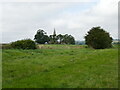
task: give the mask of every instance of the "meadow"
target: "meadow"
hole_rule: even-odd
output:
[[[2,80],[2,87],[5,88],[117,88],[118,86],[118,50],[116,47],[109,49],[99,49],[97,50],[89,48],[86,48],[86,46],[78,45],[39,45],[40,49],[32,50],[28,50],[8,49],[3,49],[2,52]]]

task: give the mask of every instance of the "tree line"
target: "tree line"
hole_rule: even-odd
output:
[[[66,35],[58,34],[57,36],[55,29],[54,30],[53,35],[49,35],[48,37],[47,33],[43,30],[39,29],[35,35],[34,37],[34,41],[30,39],[19,40],[11,43],[11,47],[13,48],[20,49],[36,49],[36,43],[39,44],[46,44],[44,43],[51,44],[75,44],[75,40],[73,36],[72,35],[64,34]],[[87,47],[91,47],[95,49],[100,49],[111,48],[112,46],[112,40],[113,40],[111,36],[110,38],[110,34],[100,27],[94,27],[90,29],[84,37],[85,39],[85,44],[89,46]]]
[[[64,34],[66,35],[58,34],[57,36],[55,29],[54,30],[53,35],[49,35],[48,37],[47,33],[43,30],[39,29],[35,35],[34,39],[36,43],[41,44],[46,44],[44,43],[51,44],[75,44],[75,40],[73,36],[72,35]]]
[[[90,47],[95,48],[93,49],[98,49],[111,48],[112,46],[112,40],[113,40],[111,36],[110,38],[110,34],[100,27],[98,26],[99,27],[94,27],[90,29],[84,37],[85,39],[85,44],[89,46]],[[69,34],[61,35],[63,34],[56,35],[55,28],[54,31],[53,35],[48,36],[44,31],[39,29],[37,32],[37,34],[36,34],[34,39],[35,41],[36,42],[40,44],[44,44],[46,42],[49,44],[75,44],[75,40],[73,36],[71,35],[67,35]]]

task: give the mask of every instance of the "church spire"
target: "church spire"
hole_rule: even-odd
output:
[[[54,30],[53,35],[57,36],[56,35],[56,32],[54,27]]]

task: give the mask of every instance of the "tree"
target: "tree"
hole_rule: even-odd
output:
[[[49,42],[49,37],[47,36],[45,31],[40,29],[39,29],[36,34],[34,38],[35,42],[39,43],[40,44],[45,44],[45,42]]]
[[[85,37],[85,41],[88,46],[96,49],[103,49],[112,47],[112,37],[110,37],[109,33],[105,31],[105,30],[100,27],[94,27],[89,31],[88,32],[88,33]]]
[[[73,36],[71,35],[69,35],[69,44],[75,44],[75,40]]]
[[[63,35],[59,34],[58,36],[57,34],[57,40],[59,44],[62,44],[64,37],[63,39]]]
[[[57,37],[55,29],[54,30],[53,35],[50,35],[49,37],[50,39],[50,43],[53,44],[57,44],[58,42],[57,41]]]
[[[66,34],[64,35],[63,36],[63,41],[62,42],[66,44],[75,44],[75,40],[73,36],[71,35]]]
[[[48,43],[53,44],[75,44],[75,40],[73,36],[67,34],[63,35],[62,34],[56,35],[56,33],[55,28],[52,36],[51,34],[49,37],[50,38],[50,42]]]

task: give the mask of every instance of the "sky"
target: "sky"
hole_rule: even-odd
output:
[[[119,38],[118,37],[118,1],[120,0],[48,0],[44,0],[44,3],[43,0],[23,0],[4,0],[0,2],[0,33],[0,37],[2,33],[2,43],[9,43],[18,40],[25,39],[29,38],[33,40],[36,33],[38,29],[41,29],[45,31],[49,35],[53,34],[54,28],[55,28],[57,34],[69,34],[73,36],[74,36],[75,40],[80,40],[80,41],[84,40],[84,37],[87,33],[92,27],[100,26],[105,30],[111,34],[109,35],[115,39]]]

